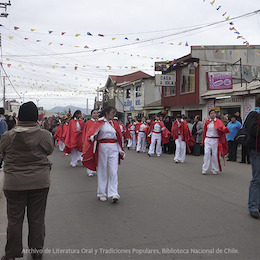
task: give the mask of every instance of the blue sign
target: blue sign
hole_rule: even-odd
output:
[[[134,110],[134,106],[130,106],[130,111],[133,112]]]

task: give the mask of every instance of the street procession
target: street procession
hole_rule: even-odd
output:
[[[0,110],[0,260],[29,259],[76,259],[259,259],[260,197],[260,12],[258,0],[252,0],[248,6],[244,1],[203,0],[176,2],[167,1],[99,1],[91,3],[80,0],[72,2],[47,0],[42,2],[5,0],[0,5],[0,49],[1,53],[0,76],[2,96]]]

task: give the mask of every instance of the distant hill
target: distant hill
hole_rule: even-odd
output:
[[[88,109],[88,113],[86,113],[86,108],[83,108],[71,106],[61,107],[63,106],[57,106],[47,111],[55,113],[61,113],[65,111],[69,112],[68,111],[70,107],[72,115],[76,110],[80,110],[82,113],[86,114],[90,114],[91,110],[92,109]]]

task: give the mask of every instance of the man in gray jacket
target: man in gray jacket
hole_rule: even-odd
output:
[[[204,126],[199,115],[196,115],[194,119],[194,123],[192,129],[192,133],[193,137],[196,142],[194,146],[193,147],[195,156],[199,156],[200,154],[200,149],[203,138],[202,136],[203,134],[203,130]]]
[[[47,157],[53,152],[54,147],[51,135],[48,131],[41,129],[37,122],[38,118],[38,110],[36,106],[33,102],[26,102],[20,108],[18,117],[19,121],[17,126],[8,132],[4,133],[0,141],[0,152],[3,156],[4,160],[4,170],[5,176],[3,188],[7,203],[7,215],[8,219],[7,236],[7,241],[5,249],[5,255],[0,260],[8,260],[23,256],[22,233],[23,222],[26,206],[29,229],[28,240],[28,245],[34,259],[42,259],[42,251],[44,243],[45,233],[45,225],[44,221],[47,198],[50,185],[50,178],[51,164]]]

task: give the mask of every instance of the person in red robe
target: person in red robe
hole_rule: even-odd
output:
[[[122,122],[123,121],[119,120],[118,121],[122,134],[122,145],[124,148],[124,143],[125,139],[130,138],[129,136],[130,134],[126,127]]]
[[[209,118],[205,123],[203,131],[204,156],[204,162],[202,168],[202,174],[206,175],[208,170],[210,166],[211,153],[212,155],[212,172],[215,176],[218,172],[222,170],[220,162],[220,156],[224,158],[228,151],[228,144],[226,138],[226,133],[229,133],[229,131],[224,125],[221,120],[216,118],[216,113],[213,109],[209,111],[210,120]]]
[[[156,153],[158,157],[161,156],[162,151],[162,147],[161,145],[169,142],[170,133],[169,131],[159,119],[159,117],[157,114],[155,117],[155,121],[152,122],[148,132],[148,141],[151,143],[149,148],[148,155],[151,156],[155,151],[155,143],[156,145]]]
[[[72,118],[69,123],[64,143],[65,143],[66,147],[64,148],[64,152],[66,153],[70,153],[71,155],[71,160],[70,164],[72,167],[76,167],[78,163],[78,161],[81,161],[82,151],[82,131],[84,127],[84,121],[81,119],[82,115],[80,110],[76,110]]]
[[[177,163],[179,162],[184,163],[186,155],[186,146],[188,147],[188,151],[190,154],[190,146],[192,146],[196,143],[189,129],[187,121],[183,120],[181,115],[178,115],[175,120],[172,127],[171,132],[172,135],[174,140],[175,140],[176,148],[174,161]]]
[[[136,151],[139,153],[140,151],[144,153],[146,151],[147,141],[147,137],[149,129],[149,126],[146,122],[146,118],[144,117],[142,117],[142,121],[137,124],[136,125],[136,131],[137,143],[137,147]]]
[[[101,201],[105,201],[109,198],[112,198],[112,202],[115,203],[119,200],[120,197],[118,193],[118,164],[120,163],[120,159],[124,159],[125,155],[124,150],[122,146],[122,133],[119,125],[117,121],[113,120],[116,112],[115,108],[111,107],[105,107],[103,111],[102,110],[104,116],[95,122],[88,132],[87,137],[83,146],[83,158],[82,162],[87,168],[97,172],[98,186],[97,192],[97,196]]]
[[[97,112],[99,111],[95,109],[91,111],[91,119],[86,122],[83,129],[82,138],[82,145],[84,145],[86,137],[87,137],[89,131],[93,125],[98,119],[99,113]],[[87,173],[89,177],[92,177],[96,172],[97,171],[92,171],[92,170],[87,168]]]

